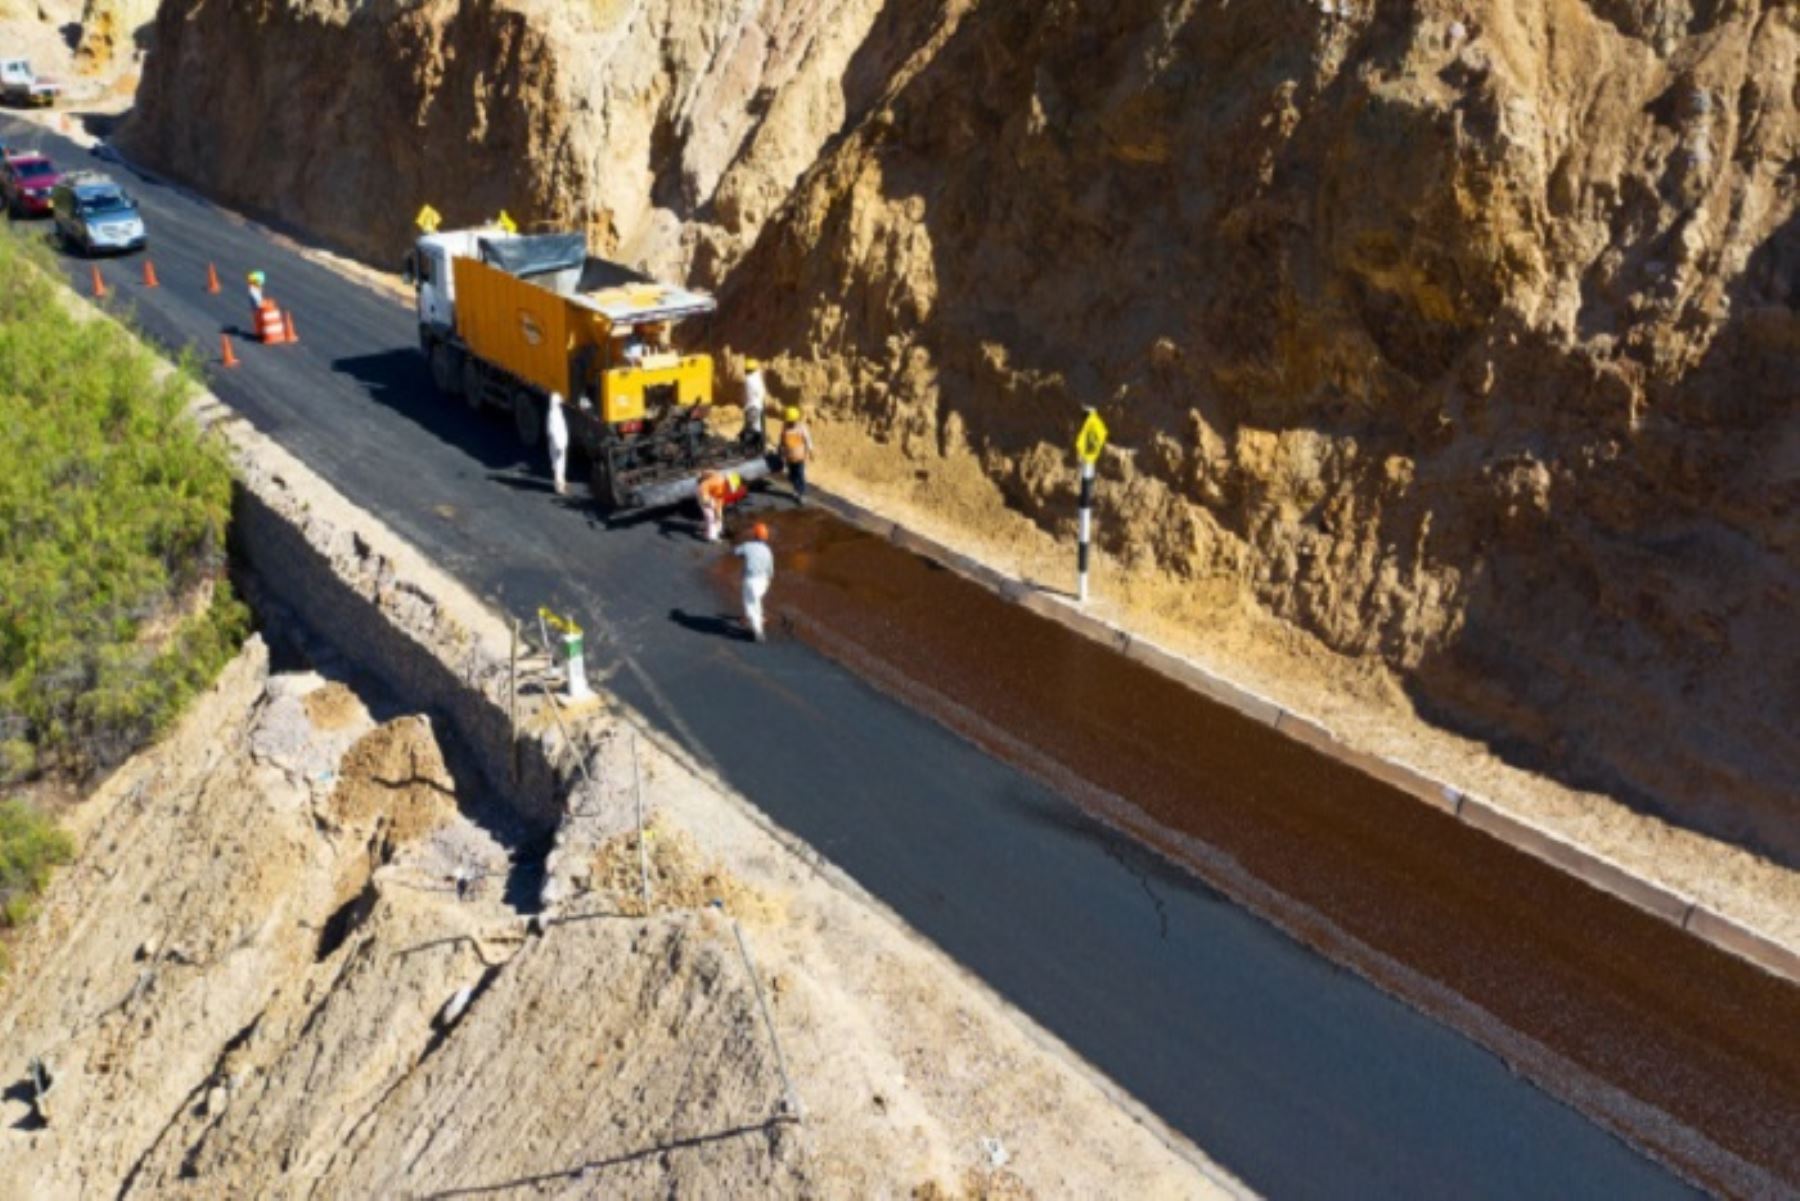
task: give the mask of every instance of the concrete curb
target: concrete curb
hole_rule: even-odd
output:
[[[1747,961],[1791,983],[1800,984],[1800,951],[1739,923],[1682,894],[1567,839],[1505,812],[1496,804],[1429,775],[1408,764],[1354,749],[1322,724],[1213,673],[1179,655],[1078,609],[1072,602],[1005,574],[850,500],[815,487],[810,491],[822,509],[895,545],[944,566],[1009,601],[1114,650],[1324,756],[1381,781],[1480,832],[1669,923],[1721,951]]]

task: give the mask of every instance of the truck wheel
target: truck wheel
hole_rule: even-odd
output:
[[[478,361],[472,356],[464,356],[462,366],[462,395],[471,410],[479,411],[483,406],[485,386],[482,369]]]
[[[595,503],[604,511],[611,512],[624,507],[624,499],[618,487],[607,456],[604,450],[596,450],[592,458],[590,473],[590,491]]]
[[[535,448],[542,440],[543,434],[544,416],[536,400],[529,391],[521,389],[514,394],[513,411],[516,429],[520,442],[528,449]]]
[[[433,381],[438,390],[448,396],[456,396],[462,391],[463,369],[460,352],[448,344],[440,342],[432,345],[429,352],[429,360]]]

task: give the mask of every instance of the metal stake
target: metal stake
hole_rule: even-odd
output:
[[[645,914],[649,915],[651,908],[650,886],[648,881],[647,854],[645,839],[643,801],[639,755],[638,736],[635,727],[632,732],[632,745],[634,788],[636,803],[637,837],[640,865],[640,875],[642,899]]]
[[[748,972],[751,978],[760,1010],[774,1050],[778,1071],[783,1084],[784,1092],[782,1107],[784,1114],[799,1122],[803,1116],[798,1096],[794,1089],[786,1067],[785,1060],[759,976],[739,923],[733,917],[732,922],[735,937]]]
[[[509,708],[511,781],[516,786],[520,773],[520,756],[518,730],[518,711],[517,700],[520,627],[517,617],[511,621],[509,661]]]

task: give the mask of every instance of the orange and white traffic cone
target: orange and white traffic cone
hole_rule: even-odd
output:
[[[95,298],[104,298],[109,293],[97,265],[93,265],[91,269],[92,281],[92,293]]]
[[[297,344],[299,341],[293,315],[291,310],[287,310],[284,315],[286,343]]]
[[[221,333],[222,363],[224,367],[230,368],[239,366],[239,361],[234,351],[228,334]]]
[[[143,280],[145,288],[158,288],[160,284],[152,260],[146,257],[143,266]]]
[[[215,265],[209,263],[207,270],[207,293],[216,295],[222,291]]]

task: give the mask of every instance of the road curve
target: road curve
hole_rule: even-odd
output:
[[[604,528],[586,506],[549,495],[542,463],[522,457],[504,421],[487,421],[435,396],[418,355],[410,310],[295,253],[261,230],[175,189],[119,171],[143,202],[162,288],[142,288],[135,259],[101,264],[114,299],[150,337],[216,361],[219,331],[247,323],[239,281],[252,265],[268,272],[270,294],[295,311],[301,345],[276,349],[238,342],[241,368],[208,371],[221,398],[494,605],[523,616],[545,602],[602,632],[589,662],[610,686],[775,819],[836,862],[907,921],[1257,1190],[1276,1197],[1660,1197],[1692,1194],[1686,1185],[1579,1114],[1523,1081],[1491,1054],[1312,952],[1157,855],[1103,827],[1065,796],[794,638],[754,647],[731,636],[708,571],[714,556],[678,517]],[[67,141],[4,118],[0,136],[39,143],[66,167],[88,157]],[[227,281],[224,296],[203,291],[209,262]],[[70,282],[84,288],[89,265],[67,261]]]

